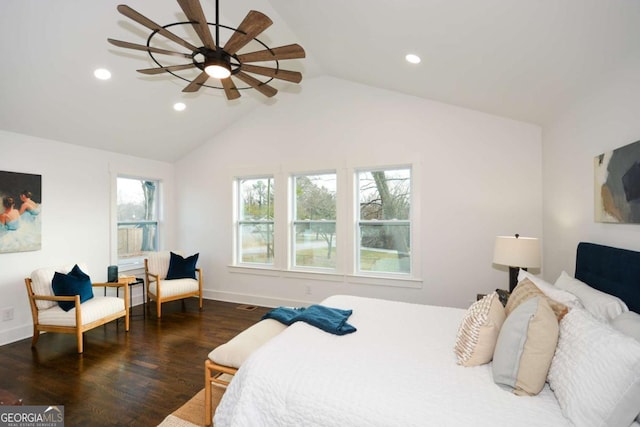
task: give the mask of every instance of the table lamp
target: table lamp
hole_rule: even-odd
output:
[[[540,248],[539,239],[527,237],[520,237],[518,233],[514,236],[497,236],[494,250],[493,263],[501,265],[505,265],[509,266],[509,290],[511,293],[517,284],[518,271],[520,267],[525,271],[529,268],[540,268]]]

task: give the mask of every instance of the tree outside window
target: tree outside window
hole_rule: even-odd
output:
[[[147,253],[158,249],[158,205],[157,201],[158,187],[158,181],[134,178],[117,177],[117,216],[118,238],[118,259],[125,259],[143,256]]]
[[[357,241],[358,271],[365,272],[380,272],[409,274],[411,270],[410,232],[411,226],[411,172],[409,168],[399,169],[376,170],[358,171],[357,176],[357,186],[359,195],[357,229],[358,236]]]
[[[298,267],[327,268],[336,269],[336,173],[328,173],[327,174],[301,175],[293,177],[295,191],[294,198],[294,218],[292,225],[293,266]]]
[[[260,177],[262,178],[238,179],[238,185],[239,217],[237,230],[238,236],[238,258],[241,263],[273,264],[274,250],[274,184],[273,177]]]

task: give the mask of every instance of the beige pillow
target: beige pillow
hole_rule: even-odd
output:
[[[517,395],[530,396],[538,394],[544,386],[558,340],[559,332],[559,326],[555,314],[544,297],[532,297],[520,304],[506,319],[501,330],[496,344],[492,367],[493,378],[495,383]]]
[[[558,323],[568,312],[568,307],[550,298],[543,292],[530,280],[527,278],[521,281],[520,281],[511,294],[505,307],[505,313],[507,317],[521,304],[531,298],[539,296],[545,299],[557,317]]]
[[[501,327],[506,318],[503,306],[500,302],[498,295],[494,293],[487,295],[480,300],[471,305],[459,328],[454,349],[457,359],[457,363],[464,366],[473,366],[485,364],[492,360],[496,342]]]

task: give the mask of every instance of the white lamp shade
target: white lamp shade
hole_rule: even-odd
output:
[[[532,268],[539,268],[541,264],[540,249],[539,239],[527,237],[503,236],[497,236],[495,244],[493,262],[496,264],[505,265],[513,267]]]

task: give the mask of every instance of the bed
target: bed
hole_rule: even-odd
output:
[[[621,421],[629,418],[629,404],[640,413],[640,342],[616,331],[615,339],[622,340],[625,354],[638,355],[623,363],[627,371],[606,373],[605,378],[613,377],[613,390],[619,380],[631,385],[622,398],[625,410],[601,417],[599,412],[589,412],[616,393],[610,392],[604,399],[599,395],[583,397],[579,394],[595,388],[582,385],[560,386],[566,373],[560,370],[562,349],[571,346],[571,351],[589,343],[563,343],[570,334],[560,339],[550,374],[554,372],[555,390],[547,382],[536,396],[518,396],[495,384],[492,372],[492,362],[470,367],[459,365],[453,351],[460,325],[469,310],[406,303],[351,296],[336,295],[322,301],[323,306],[354,310],[348,322],[357,328],[357,332],[342,336],[332,335],[304,323],[295,323],[255,352],[242,366],[230,384],[215,413],[214,423],[217,427],[234,426],[451,426],[567,426],[579,424],[640,426],[637,421]],[[636,312],[640,306],[640,253],[581,242],[578,248],[576,276],[595,288],[618,297]],[[567,382],[579,381],[606,365],[618,365],[617,360],[610,363],[608,345],[598,345],[594,354],[598,366],[578,375],[569,375]],[[588,330],[598,338],[607,335],[592,329],[612,327],[607,322],[593,319],[598,325]],[[569,312],[583,313],[587,311],[582,306]],[[579,314],[567,314],[565,319],[577,319]],[[601,259],[606,261],[604,268],[595,267]]]

